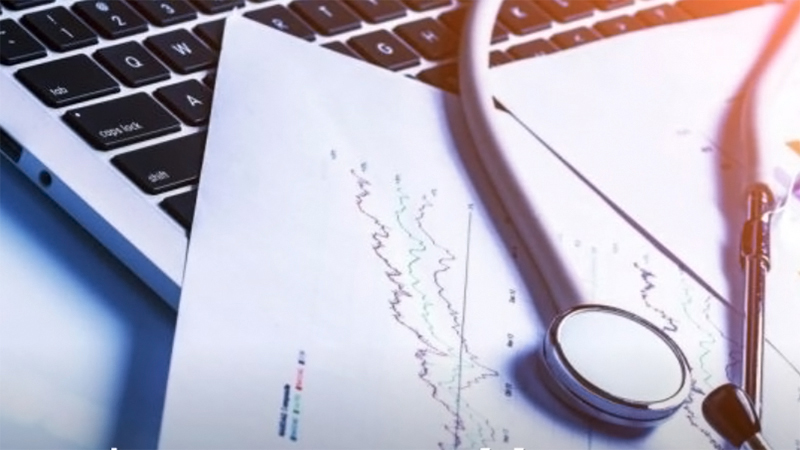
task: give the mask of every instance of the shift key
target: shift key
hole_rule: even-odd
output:
[[[150,194],[155,194],[197,182],[200,173],[206,137],[204,131],[164,142],[148,147],[119,155],[113,158],[112,162],[143,190]]]
[[[64,116],[65,120],[94,147],[101,150],[108,150],[127,145],[170,133],[180,131],[180,125],[178,121],[152,98],[143,92],[132,95],[67,111]]]

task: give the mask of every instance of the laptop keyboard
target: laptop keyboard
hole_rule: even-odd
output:
[[[286,1],[244,0],[104,0],[96,1],[0,0],[0,63],[41,102],[69,126],[145,195],[188,231],[191,224],[214,83],[214,74],[226,16],[237,14],[343,54],[365,60],[386,69],[401,72],[448,91],[457,92],[457,65],[455,59],[467,1],[447,0],[303,0]],[[765,0],[684,0],[673,2],[654,0],[509,0],[504,3],[494,31],[491,64],[498,65],[545,55],[624,33],[666,24],[714,15],[763,4]]]

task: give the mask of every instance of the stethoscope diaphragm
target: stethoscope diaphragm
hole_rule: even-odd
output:
[[[630,427],[648,427],[658,424],[671,415],[684,403],[691,389],[690,371],[686,358],[676,343],[659,328],[637,315],[614,307],[601,305],[580,305],[557,316],[550,325],[542,347],[544,363],[560,396],[572,407],[599,420]]]

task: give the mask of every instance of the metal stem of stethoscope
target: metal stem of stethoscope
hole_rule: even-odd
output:
[[[753,171],[754,177],[746,183],[747,216],[742,230],[740,259],[745,278],[744,283],[745,315],[742,390],[731,384],[721,386],[708,395],[703,404],[703,412],[706,419],[720,434],[737,447],[745,443],[754,449],[769,449],[768,445],[760,434],[759,418],[761,414],[764,337],[764,306],[766,294],[766,279],[770,266],[770,224],[777,196],[782,193],[771,188],[782,189],[773,180],[769,172],[773,167],[771,156],[778,151],[770,124],[769,108],[783,92],[781,88],[792,66],[800,63],[800,0],[789,0],[767,43],[752,70],[745,87],[740,124],[743,162],[745,167]]]
[[[766,278],[770,265],[770,245],[769,241],[770,215],[773,203],[773,197],[768,185],[757,184],[747,194],[747,219],[743,228],[741,244],[741,262],[745,277],[745,318],[743,368],[742,383],[744,391],[753,403],[754,410],[760,417],[761,407],[764,341],[764,309],[766,294]]]

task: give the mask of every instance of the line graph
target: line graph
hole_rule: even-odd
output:
[[[383,265],[390,292],[388,303],[394,321],[413,335],[419,343],[413,355],[418,363],[418,377],[429,390],[430,397],[449,413],[452,422],[442,424],[443,437],[438,443],[439,448],[471,448],[488,445],[497,439],[497,429],[486,415],[474,409],[464,392],[478,384],[499,376],[498,371],[481,362],[480,356],[473,352],[465,337],[469,294],[470,250],[473,214],[471,203],[464,206],[464,249],[452,249],[441,244],[426,224],[427,215],[436,209],[437,192],[434,188],[415,198],[405,191],[401,176],[395,176],[394,197],[395,207],[390,218],[382,218],[369,207],[375,195],[372,183],[364,174],[354,169],[350,172],[356,184],[355,204],[360,214],[370,222],[373,228],[371,236],[373,253]],[[458,277],[460,286],[444,282],[447,277]]]
[[[718,436],[705,421],[702,415],[701,404],[705,394],[717,386],[729,380],[733,374],[729,367],[736,362],[730,358],[738,344],[723,333],[721,328],[715,325],[711,316],[713,307],[715,317],[724,317],[725,311],[723,305],[702,289],[682,271],[677,266],[660,263],[654,263],[658,268],[649,268],[653,256],[648,254],[633,262],[632,267],[637,271],[644,286],[640,291],[642,304],[650,314],[649,318],[680,344],[686,354],[692,373],[692,388],[688,397],[682,408],[683,419],[687,421],[691,427],[703,436],[711,447],[720,450],[725,448],[725,441]],[[665,296],[657,287],[662,280],[667,285],[663,292],[678,296]],[[664,259],[660,254],[655,258]]]
[[[706,393],[724,382],[735,380],[735,374],[731,367],[738,365],[739,344],[722,332],[722,328],[714,324],[712,317],[712,308],[716,317],[724,317],[726,308],[709,294],[696,287],[694,282],[684,273],[675,267],[670,274],[664,274],[673,278],[673,292],[679,294],[680,302],[661,301],[658,306],[643,295],[642,301],[646,307],[658,315],[664,325],[662,329],[676,339],[683,341],[692,371],[692,389],[688,398],[682,409],[685,420],[706,439],[713,448],[721,450],[725,447],[725,441],[715,434],[702,417],[701,402]],[[634,262],[634,266],[644,274],[649,273],[643,265]]]
[[[448,449],[534,445],[546,424],[554,425],[545,416],[530,430],[530,398],[515,395],[517,380],[506,363],[541,339],[541,325],[529,316],[510,320],[506,310],[504,321],[485,315],[499,304],[512,305],[520,312],[517,296],[536,307],[528,292],[514,284],[505,285],[510,297],[488,301],[475,295],[469,276],[474,270],[485,271],[485,248],[474,254],[482,257],[471,262],[475,245],[486,239],[485,222],[479,222],[469,197],[456,195],[412,174],[390,174],[363,164],[345,168],[351,187],[350,204],[364,226],[365,257],[380,265],[381,295],[386,304],[387,320],[411,339],[403,354],[409,364],[397,364],[413,375],[420,389],[416,397],[444,413],[439,416],[426,412],[426,426],[438,430],[431,448]],[[702,398],[712,389],[728,381],[738,381],[741,348],[736,338],[731,338],[728,324],[737,314],[642,238],[611,229],[596,232],[575,221],[559,229],[559,245],[568,263],[576,266],[580,282],[591,287],[592,302],[615,304],[643,316],[673,338],[684,351],[691,369],[691,393],[680,410],[639,445],[648,448],[727,448],[723,439],[706,423],[701,411]],[[591,449],[617,448],[621,441],[599,429],[583,435],[572,428],[569,439],[581,441]],[[511,241],[508,257],[510,261],[520,257]],[[793,446],[800,433],[791,432],[789,441]],[[498,335],[475,330],[503,331]]]
[[[727,304],[715,297],[666,257],[647,244],[642,238],[616,241],[611,233],[605,236],[581,232],[577,223],[573,228],[566,226],[559,229],[559,247],[565,256],[566,262],[576,267],[580,282],[590,287],[587,292],[597,301],[616,305],[636,313],[648,320],[673,338],[686,355],[691,370],[692,388],[687,401],[673,418],[661,427],[680,431],[681,444],[688,447],[722,449],[727,448],[725,442],[706,422],[702,415],[702,400],[709,391],[726,382],[737,382],[741,369],[741,347],[737,336],[731,337],[727,323],[742,317]],[[792,406],[784,399],[779,399],[778,404],[773,399],[772,406],[793,414],[800,420],[800,410],[797,405]],[[776,389],[800,385],[797,373],[786,375]],[[800,437],[800,430],[784,430],[791,440],[784,440],[783,444],[792,443]],[[770,369],[787,362],[779,360],[779,353],[772,352]],[[594,434],[592,447],[598,448],[601,438]]]

